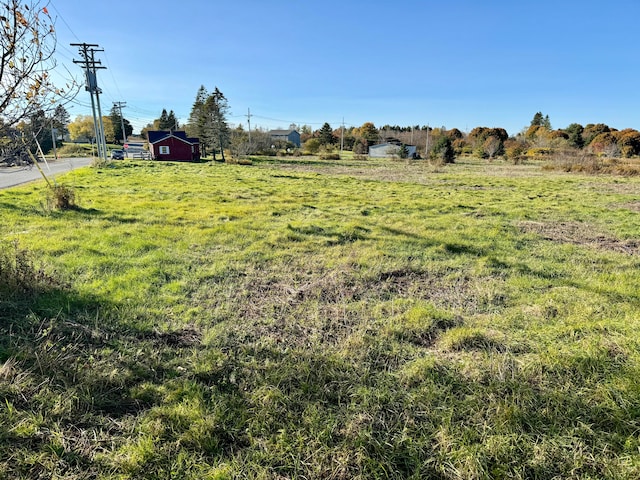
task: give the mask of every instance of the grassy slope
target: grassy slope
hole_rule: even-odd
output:
[[[0,192],[0,241],[17,243],[71,286],[63,287],[41,274],[36,293],[0,299],[0,421],[0,478],[59,476],[65,478],[595,478],[637,478],[640,474],[640,400],[638,332],[640,328],[640,248],[638,242],[640,180],[544,173],[537,167],[458,164],[437,170],[418,162],[261,161],[249,167],[215,164],[118,163],[110,168],[78,170],[64,179],[78,191],[80,210],[47,213],[42,210],[43,186],[38,184]]]

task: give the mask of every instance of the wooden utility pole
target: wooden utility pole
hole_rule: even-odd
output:
[[[102,92],[98,86],[97,81],[97,70],[107,68],[102,66],[100,60],[95,60],[95,52],[103,51],[105,50],[95,48],[98,44],[76,43],[72,43],[71,46],[78,46],[82,60],[73,60],[74,63],[82,65],[85,71],[86,81],[85,89],[90,93],[96,140],[98,155],[103,161],[107,162],[107,153],[106,142],[100,104],[99,95]]]

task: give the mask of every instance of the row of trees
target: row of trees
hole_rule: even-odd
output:
[[[133,127],[129,121],[121,116],[120,109],[114,105],[111,110],[109,116],[102,116],[105,136],[107,143],[122,144],[125,139],[133,133]],[[67,127],[68,132],[72,140],[86,140],[91,142],[95,142],[95,130],[93,117],[89,115],[78,115],[74,121],[69,123]],[[122,130],[124,124],[124,134]]]
[[[524,155],[549,155],[555,151],[578,150],[585,150],[598,155],[631,157],[640,155],[640,132],[634,129],[617,130],[604,124],[588,124],[584,126],[574,123],[563,129],[553,129],[548,115],[537,112],[531,121],[530,125],[514,136],[509,136],[504,128],[477,127],[466,133],[456,128],[448,129],[444,127],[414,126],[403,127],[386,125],[378,129],[372,122],[365,122],[362,126],[333,129],[327,122],[318,130],[313,131],[307,126],[300,127],[301,138],[306,150],[312,153],[321,148],[334,148],[339,147],[358,153],[366,153],[371,145],[391,141],[400,144],[417,146],[419,155],[449,161],[456,155],[470,154],[483,158],[492,159],[499,156],[515,159]]]
[[[56,67],[53,55],[56,45],[54,22],[39,0],[7,0],[0,3],[0,45],[2,52],[0,61],[0,155],[20,144],[31,147],[38,141],[46,152],[53,144],[52,138],[61,137],[67,127],[73,138],[85,137],[91,139],[95,136],[92,118],[80,117],[70,124],[63,104],[77,93],[78,83],[69,78],[64,87],[53,84],[51,73]],[[358,153],[366,153],[371,145],[391,140],[400,144],[416,145],[421,156],[450,158],[452,154],[473,154],[490,159],[500,155],[514,158],[531,153],[546,154],[559,150],[586,150],[601,155],[630,157],[640,155],[640,132],[633,129],[616,130],[605,124],[573,124],[561,129],[553,129],[548,115],[537,112],[528,127],[517,135],[509,137],[503,128],[475,127],[471,132],[417,125],[405,127],[386,125],[379,128],[369,121],[358,127],[333,129],[328,122],[316,131],[306,125],[293,127],[299,131],[306,149],[310,151],[340,147]],[[210,93],[202,85],[197,93],[186,128],[188,135],[200,138],[203,153],[224,154],[225,148],[231,147],[239,153],[253,153],[275,147],[265,132],[246,131],[241,127],[231,131],[227,121],[229,107],[226,97],[217,87]],[[116,144],[134,132],[131,125],[115,106],[104,119],[106,139]],[[175,114],[165,109],[157,120],[143,130],[153,129],[168,130],[180,128]]]

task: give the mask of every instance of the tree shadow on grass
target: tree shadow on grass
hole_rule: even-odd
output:
[[[199,333],[193,330],[163,333],[143,326],[154,324],[149,321],[136,322],[135,314],[96,296],[77,294],[68,284],[35,272],[32,276],[13,283],[0,283],[0,439],[0,470],[12,478],[39,478],[42,474],[92,478],[99,466],[95,461],[97,457],[132,433],[137,417],[163,400],[160,386],[184,375],[179,367],[191,348],[201,343]]]

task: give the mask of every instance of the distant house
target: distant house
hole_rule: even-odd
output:
[[[273,141],[275,140],[293,143],[296,147],[300,147],[301,143],[300,138],[300,134],[295,130],[272,130],[268,132]]]
[[[376,158],[399,157],[402,146],[395,143],[385,143],[369,146],[369,157]],[[413,145],[405,145],[407,152],[407,158],[415,158],[417,151],[417,147]]]
[[[191,161],[200,161],[200,148],[199,139],[195,138],[188,138],[185,131],[148,131],[149,147],[151,155],[154,160]]]

